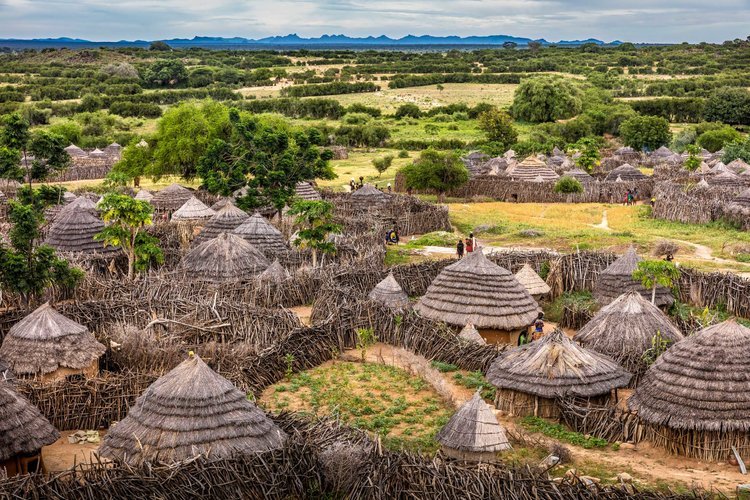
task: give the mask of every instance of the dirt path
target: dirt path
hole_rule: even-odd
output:
[[[750,482],[750,476],[743,476],[735,467],[725,463],[709,463],[687,458],[668,455],[665,451],[653,447],[648,443],[641,443],[636,446],[625,444],[617,451],[609,449],[603,450],[585,449],[581,447],[565,444],[570,449],[575,463],[582,467],[587,465],[604,467],[615,474],[622,472],[629,472],[636,481],[653,485],[660,483],[680,483],[689,488],[694,487],[713,488],[728,493],[734,492],[736,485]],[[367,350],[365,359],[369,362],[383,363],[403,369],[408,372],[421,377],[427,382],[447,401],[457,409],[473,395],[473,390],[459,385],[453,380],[450,374],[442,373],[432,367],[427,359],[404,349],[384,344],[378,343]],[[517,425],[517,419],[496,411],[499,421],[511,432],[527,432]],[[346,359],[361,360],[361,350],[348,350],[342,356]],[[536,433],[534,437],[545,443],[551,443],[552,440]]]
[[[608,220],[607,211],[605,210],[602,215],[602,221],[598,224],[592,225],[592,227],[600,229],[607,231],[611,231],[611,228],[609,227]]]

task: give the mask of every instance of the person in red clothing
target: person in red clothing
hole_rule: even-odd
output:
[[[474,251],[473,241],[471,238],[467,238],[465,241],[465,249],[467,253],[470,253]]]

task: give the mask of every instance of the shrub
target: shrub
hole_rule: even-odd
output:
[[[556,183],[554,187],[554,192],[562,194],[569,194],[582,193],[584,190],[583,186],[580,181],[572,177],[568,176],[562,176]]]
[[[572,82],[561,78],[553,77],[537,77],[523,80],[515,92],[513,104],[511,108],[512,113],[515,118],[535,123],[548,122],[569,118],[581,112],[582,105],[581,92]]]
[[[671,142],[671,133],[669,127],[669,122],[664,118],[652,116],[636,116],[623,122],[620,129],[622,139],[625,144],[637,150],[654,150]]]
[[[401,118],[408,117],[417,119],[421,117],[422,113],[420,109],[417,105],[410,103],[406,103],[408,104],[403,104],[398,107],[395,113],[395,117],[400,119]]]
[[[714,121],[737,125],[750,125],[750,92],[741,88],[736,88],[724,87],[713,92],[706,102],[704,116],[707,121]]]
[[[708,131],[699,136],[697,140],[697,145],[713,153],[720,150],[727,144],[740,139],[742,135],[730,126],[725,126],[718,129]]]

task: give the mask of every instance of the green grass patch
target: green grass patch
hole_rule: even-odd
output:
[[[474,371],[476,372],[460,373],[455,373],[453,376],[454,381],[461,385],[470,389],[480,389],[482,397],[488,400],[494,400],[496,391],[495,387],[487,381],[481,371]]]
[[[446,363],[434,360],[430,363],[432,367],[443,373],[454,372],[458,370],[458,366],[448,363]]]
[[[587,310],[592,312],[596,310],[598,306],[591,292],[585,291],[578,292],[566,292],[556,299],[545,308],[545,314],[548,320],[557,323],[561,320],[563,312],[566,307],[574,308],[576,310]]]
[[[554,439],[567,443],[588,449],[595,448],[606,448],[609,444],[606,440],[591,436],[587,437],[580,433],[568,430],[563,426],[559,424],[550,422],[538,417],[528,416],[521,419],[521,425],[528,430],[532,432],[537,432]]]

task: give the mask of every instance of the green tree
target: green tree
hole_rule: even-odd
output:
[[[746,162],[750,163],[750,139],[746,140],[740,140],[732,142],[724,146],[724,153],[722,156],[722,162],[727,164],[736,159],[741,159]]]
[[[553,121],[570,118],[581,112],[582,106],[582,99],[581,92],[575,84],[566,79],[555,77],[535,77],[522,80],[515,92],[511,112],[516,119],[537,123]]]
[[[669,128],[669,123],[665,118],[654,116],[635,116],[622,123],[620,127],[620,133],[624,144],[638,150],[654,150],[670,143],[672,135]]]
[[[382,174],[390,168],[394,159],[393,155],[388,154],[381,157],[373,158],[372,163],[378,173],[378,177],[380,178]]]
[[[440,152],[431,148],[421,152],[420,157],[413,163],[404,167],[400,171],[404,176],[407,187],[419,190],[432,190],[438,192],[438,201],[442,202],[447,191],[461,186],[467,182],[470,174],[455,151]]]
[[[19,295],[26,305],[30,305],[40,297],[48,287],[54,287],[66,289],[73,289],[83,276],[83,271],[73,267],[65,260],[57,257],[54,249],[47,245],[36,245],[41,237],[40,229],[41,219],[40,213],[33,206],[10,201],[9,206],[9,218],[12,226],[9,232],[9,242],[0,241],[0,286],[8,292]]]
[[[312,251],[313,267],[317,267],[318,253],[327,254],[333,254],[336,250],[334,243],[329,240],[329,236],[340,232],[342,227],[333,221],[333,204],[325,201],[306,201],[298,200],[292,206],[288,214],[296,216],[295,222],[300,228],[294,241],[294,245],[303,249],[308,248]]]
[[[659,260],[643,260],[638,263],[638,267],[633,273],[633,279],[640,282],[644,287],[652,290],[652,295],[651,302],[655,304],[657,287],[662,286],[668,288],[672,288],[680,275],[679,269],[671,262]]]
[[[741,139],[741,134],[733,128],[729,126],[724,126],[717,129],[707,131],[700,135],[697,140],[697,145],[713,153],[718,151],[724,147],[727,144]]]
[[[750,125],[750,92],[746,89],[734,87],[725,87],[711,92],[711,96],[707,99],[704,110],[704,119],[710,122],[720,122],[733,125]]]
[[[156,51],[169,51],[172,49],[171,48],[166,42],[162,41],[155,41],[150,44],[149,49],[149,50]]]
[[[150,170],[153,161],[153,150],[145,140],[136,139],[132,140],[130,144],[123,149],[120,160],[113,166],[112,172],[122,174],[133,181],[134,187],[139,187],[141,177],[147,174]]]
[[[400,119],[405,117],[416,118],[414,119],[420,118],[422,113],[420,108],[416,104],[410,103],[405,103],[398,107],[395,113],[395,117]]]
[[[686,150],[689,154],[688,158],[684,161],[684,167],[689,171],[693,172],[697,170],[700,166],[702,162],[700,155],[701,151],[700,147],[692,144],[686,146]]]
[[[158,239],[145,232],[145,228],[152,223],[153,208],[148,202],[134,199],[129,196],[111,193],[105,195],[99,206],[102,218],[107,224],[103,230],[94,237],[98,240],[103,241],[105,245],[119,246],[128,259],[128,278],[132,279],[136,270],[145,270],[153,263],[162,263],[164,259],[162,252],[158,245]]]
[[[188,73],[186,67],[181,61],[172,59],[159,59],[146,68],[143,73],[143,79],[148,85],[159,86],[175,86],[184,81],[188,81]]]
[[[596,139],[589,137],[584,137],[576,142],[573,148],[581,154],[575,161],[577,166],[587,172],[591,172],[600,164],[601,156],[598,142]]]
[[[558,180],[553,188],[554,192],[564,194],[569,194],[582,193],[584,190],[583,186],[579,180],[569,176],[563,176]]]
[[[518,134],[513,125],[512,117],[508,113],[494,108],[494,109],[481,113],[478,117],[479,128],[484,131],[488,141],[502,144],[506,149],[518,141]]]

